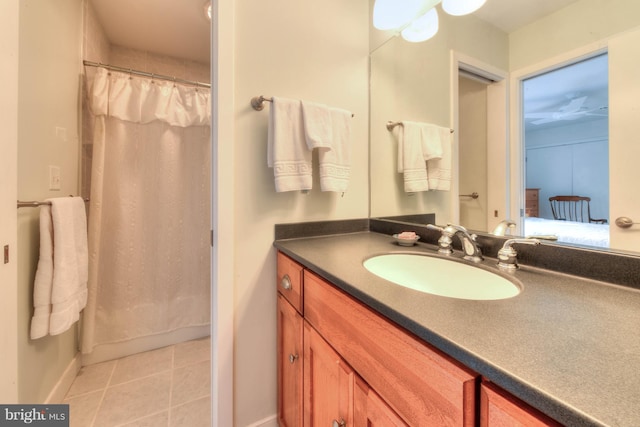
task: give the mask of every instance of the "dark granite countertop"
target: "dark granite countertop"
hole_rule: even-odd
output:
[[[424,252],[435,255],[436,247],[429,244],[419,244],[411,248],[398,246],[391,236],[368,231],[337,235],[280,240],[274,243],[278,249],[388,318],[464,364],[509,392],[565,425],[576,426],[640,426],[640,290],[524,266],[512,275],[523,284],[522,292],[514,298],[491,301],[473,301],[436,296],[401,287],[376,276],[362,266],[363,260],[373,255],[392,252]],[[486,259],[481,266],[497,271],[495,259]]]

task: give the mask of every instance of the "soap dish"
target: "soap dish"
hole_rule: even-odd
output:
[[[405,233],[400,233],[402,234],[395,234],[392,236],[400,246],[411,246],[415,245],[420,238],[420,236],[415,234],[415,233],[411,236],[405,237],[401,235]]]

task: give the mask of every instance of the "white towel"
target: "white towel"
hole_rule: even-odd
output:
[[[441,156],[427,160],[427,167],[429,187],[432,190],[450,191],[452,176],[452,141],[450,129],[440,127],[437,132],[441,148]]]
[[[349,184],[351,168],[351,144],[350,142],[352,113],[342,109],[334,108],[330,108],[332,134],[330,150],[320,150],[319,155],[320,177],[321,190],[324,191],[346,192]]]
[[[403,174],[405,192],[417,192],[429,190],[429,185],[427,177],[427,171],[423,146],[421,124],[409,121],[403,121],[401,126],[396,126],[399,130],[398,139],[398,172]]]
[[[417,125],[420,131],[420,136],[424,158],[425,160],[440,159],[443,155],[443,143],[449,139],[450,130],[442,127],[426,123],[418,123]]]
[[[332,119],[329,107],[323,104],[302,100],[301,104],[306,142],[310,151],[315,148],[326,149],[331,149],[332,145]]]
[[[305,141],[304,129],[301,110],[301,102],[297,100],[273,97],[269,115],[268,138],[268,166],[274,168],[275,186],[277,192],[308,190],[312,188],[312,153],[308,148]]]
[[[34,314],[32,320],[30,337],[35,340],[48,334],[57,335],[69,329],[79,318],[79,313],[86,306],[87,296],[88,264],[87,235],[87,226],[84,202],[81,197],[66,197],[47,200],[51,202],[51,207],[44,205],[40,208],[40,254],[34,284]]]

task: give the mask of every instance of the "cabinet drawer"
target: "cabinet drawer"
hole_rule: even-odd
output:
[[[277,289],[293,306],[299,313],[302,313],[303,307],[302,303],[303,287],[303,267],[299,264],[280,252],[277,253]]]
[[[561,425],[523,402],[510,395],[493,384],[488,382],[481,383],[481,420],[480,427],[502,426],[517,427],[543,427],[547,426],[554,427]]]
[[[305,291],[304,309],[307,320],[373,389],[377,390],[394,411],[410,425],[421,426],[475,426],[475,387],[477,374],[402,329],[309,271],[304,272]]]

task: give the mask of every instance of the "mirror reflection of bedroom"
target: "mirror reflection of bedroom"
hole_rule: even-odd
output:
[[[608,104],[608,66],[607,53],[597,56],[532,77],[522,82],[524,125],[525,171],[525,207],[524,234],[528,236],[545,236],[549,239],[567,243],[609,248],[609,153]]]

